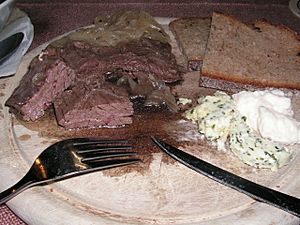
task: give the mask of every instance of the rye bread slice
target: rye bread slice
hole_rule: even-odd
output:
[[[182,53],[186,58],[188,64],[186,68],[192,71],[198,71],[201,69],[202,63],[204,56],[207,42],[209,35],[210,30],[211,18],[180,18],[173,21],[169,24],[170,29],[174,35],[177,42]]]
[[[300,90],[300,39],[298,35],[287,27],[273,25],[263,20],[256,21],[253,27],[245,24],[230,16],[218,13],[213,13],[210,34],[203,63],[202,72],[203,76],[210,78],[223,80],[248,85],[252,85],[260,87],[269,87],[295,89]]]

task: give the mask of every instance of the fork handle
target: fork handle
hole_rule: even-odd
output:
[[[0,193],[0,205],[5,203],[11,199],[15,196],[23,191],[28,188],[34,185],[35,183],[34,179],[30,173],[29,171],[22,179],[12,186],[4,191]]]

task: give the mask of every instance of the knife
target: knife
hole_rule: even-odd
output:
[[[25,35],[21,32],[18,32],[0,41],[0,65],[14,53],[22,41],[24,36]]]
[[[295,216],[300,217],[300,199],[269,188],[263,186],[229,172],[222,169],[185,152],[170,145],[154,137],[152,137],[153,142],[165,152],[173,158],[190,168],[197,172],[206,176],[222,184],[232,188],[247,195],[256,200],[274,206],[287,212]]]

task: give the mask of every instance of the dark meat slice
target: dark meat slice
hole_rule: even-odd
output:
[[[110,71],[117,70],[121,70],[125,73],[123,74],[129,76],[134,79],[139,77],[137,75],[142,75],[146,76],[151,75],[157,79],[169,83],[175,82],[181,79],[181,75],[185,70],[178,65],[177,65],[175,57],[172,53],[170,44],[166,43],[162,43],[158,41],[145,38],[138,41],[134,41],[124,44],[116,46],[119,48],[119,52],[110,56],[107,60],[111,63]]]
[[[114,127],[121,126],[132,123],[133,108],[133,104],[129,99],[127,91],[121,87],[107,83],[101,84],[101,88],[97,87],[94,85],[87,85],[80,81],[76,86],[69,90],[64,91],[61,96],[54,101],[55,112],[58,124],[59,124],[67,129],[84,128],[107,127]]]
[[[145,38],[142,39],[125,43],[120,43],[114,47],[100,46],[96,47],[83,42],[76,41],[69,43],[60,51],[60,55],[70,66],[78,71],[82,71],[96,66],[99,67],[106,68],[107,72],[123,71],[123,76],[128,76],[134,79],[138,78],[140,75],[147,76],[150,74],[163,81],[169,83],[175,82],[181,79],[181,75],[184,69],[177,65],[175,57],[172,53],[170,44],[166,43],[162,43],[158,41]]]
[[[112,51],[111,48],[107,47],[98,47],[92,46],[87,43],[77,41],[73,42],[66,43],[66,45],[62,47],[55,47],[58,49],[59,53],[59,57],[60,57],[72,68],[77,71],[82,70],[82,67],[85,68],[87,67],[92,68],[97,65],[99,61],[103,60],[106,55],[107,54],[111,55]],[[94,65],[93,65],[88,62],[94,62]]]
[[[121,43],[114,47],[97,46],[93,46],[83,42],[76,41],[68,42],[63,46],[59,46],[50,45],[37,57],[31,62],[29,70],[6,103],[10,108],[11,111],[25,120],[35,120],[44,114],[44,110],[48,108],[56,97],[55,109],[59,124],[68,128],[83,127],[114,126],[131,123],[132,107],[127,92],[122,88],[106,80],[108,74],[117,72],[122,77],[134,79],[138,84],[139,79],[147,79],[152,76],[156,81],[169,82],[174,82],[180,80],[181,69],[176,63],[175,57],[171,52],[171,46],[167,43],[162,43],[158,41],[147,39],[143,39],[126,43]],[[152,98],[151,102],[155,101],[160,103],[165,97],[160,95],[165,93],[161,91],[156,94],[160,98]],[[92,85],[95,81],[97,84],[97,89]],[[92,101],[90,105],[82,102]],[[66,109],[62,108],[66,102]],[[66,88],[68,91],[61,94]],[[105,110],[109,108],[109,114]],[[85,110],[83,106],[87,107]],[[112,116],[116,118],[111,119]]]
[[[31,65],[29,70],[21,80],[19,86],[14,91],[10,97],[5,104],[10,107],[10,111],[12,112],[22,119],[26,121],[35,120],[43,115],[45,110],[51,105],[55,97],[58,95],[69,86],[75,77],[75,73],[64,61],[60,60],[45,59],[46,61],[41,64],[39,59],[35,58]]]
[[[97,55],[92,51],[76,49],[75,44],[71,43],[64,48],[49,46],[38,56],[34,58],[30,64],[28,71],[21,80],[19,84],[5,104],[6,106],[10,107],[10,111],[25,121],[33,121],[44,115],[44,111],[50,106],[52,105],[54,99],[62,92],[75,82],[76,75],[80,66],[89,68],[90,69],[98,65],[98,61],[95,62]]]
[[[112,49],[109,55],[109,48],[98,48],[98,58],[96,59],[94,55],[90,54],[91,57],[82,57],[86,60],[77,68],[75,87],[65,92],[54,103],[55,110],[58,123],[68,129],[81,128],[104,127],[113,127],[132,123],[133,106],[129,99],[127,91],[117,85],[112,83],[110,79],[114,80],[114,76],[110,77],[109,74],[115,74],[117,79],[122,78],[136,79],[139,85],[146,83],[141,81],[149,80],[150,83],[154,83],[148,79],[152,77],[160,83],[164,80],[168,82],[173,82],[180,79],[180,74],[174,57],[171,53],[170,45],[150,40],[142,40],[129,43],[123,43]],[[146,93],[147,102],[152,105],[157,105],[167,101],[164,99],[171,99],[167,105],[172,105],[171,109],[176,111],[176,104],[166,86],[163,90],[161,85],[151,85],[151,88],[157,89]],[[89,45],[85,43],[78,43],[73,43],[73,47],[76,46],[84,51],[77,54],[69,53],[65,50],[61,53],[63,58],[67,61],[81,61],[82,55],[86,55],[85,51],[89,49]],[[91,48],[91,52],[95,53],[95,49]],[[80,57],[75,60],[74,56]]]

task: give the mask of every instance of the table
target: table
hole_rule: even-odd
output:
[[[226,12],[236,16],[247,22],[263,17],[275,23],[287,25],[300,34],[300,26],[299,19],[290,12],[287,0],[265,0],[261,1],[239,0],[229,0],[225,3],[221,1],[212,1],[174,0],[163,1],[129,0],[124,1],[112,0],[103,0],[105,1],[95,0],[80,1],[78,0],[54,0],[50,1],[42,0],[20,0],[16,6],[29,15],[35,28],[35,36],[30,49],[31,50],[45,42],[46,42],[59,35],[79,27],[88,25],[92,23],[94,18],[101,14],[108,14],[121,9],[138,9],[147,11],[154,16],[180,17],[197,16],[207,17],[214,11]],[[0,205],[0,224],[26,224],[16,215],[5,205]]]

